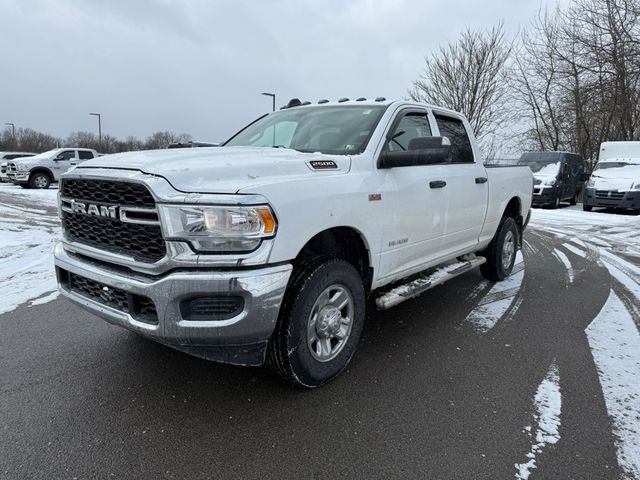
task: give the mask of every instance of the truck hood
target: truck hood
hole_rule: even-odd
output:
[[[287,181],[317,175],[330,175],[343,174],[349,171],[351,163],[350,157],[339,155],[327,155],[319,153],[304,153],[289,149],[275,148],[235,147],[203,148],[156,150],[133,152],[103,156],[83,163],[77,167],[77,171],[87,168],[107,168],[137,170],[165,178],[173,187],[182,192],[211,193],[237,193],[244,189],[275,182]]]
[[[599,190],[619,190],[626,191],[632,188],[634,183],[640,183],[640,165],[636,166],[634,165],[619,168],[599,169],[601,170],[594,171],[591,177],[594,183],[594,187]]]

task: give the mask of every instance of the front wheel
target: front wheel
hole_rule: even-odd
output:
[[[571,206],[575,206],[577,203],[578,198],[578,194],[576,193],[570,200],[570,204]]]
[[[364,287],[360,275],[352,265],[342,260],[314,257],[297,267],[294,272],[285,295],[276,327],[270,341],[267,356],[267,364],[280,376],[291,383],[310,388],[318,387],[331,380],[343,371],[349,363],[357,348],[364,323],[365,301]]]
[[[502,281],[510,275],[514,265],[519,242],[518,241],[519,235],[517,226],[513,218],[509,217],[504,217],[501,222],[495,235],[488,247],[480,254],[487,259],[486,263],[482,264],[480,268],[483,276],[488,279],[494,281]]]
[[[51,179],[49,175],[43,172],[38,172],[31,175],[29,179],[29,183],[31,188],[38,189],[48,189],[51,183]]]
[[[590,212],[591,212],[593,207],[589,205],[587,205],[583,203],[583,211]]]

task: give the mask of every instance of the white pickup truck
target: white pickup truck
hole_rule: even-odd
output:
[[[98,153],[94,149],[78,148],[58,148],[25,158],[14,159],[8,162],[7,169],[7,174],[9,181],[24,188],[48,189],[52,182],[57,182],[62,174],[66,172],[79,163],[98,157]]]
[[[347,366],[357,348],[365,318],[365,299],[376,294],[378,308],[388,308],[479,265],[484,276],[497,282],[510,274],[529,214],[532,195],[532,173],[526,166],[485,168],[467,120],[456,112],[421,104],[379,99],[375,101],[344,101],[305,105],[293,100],[286,108],[256,120],[220,147],[138,152],[112,155],[83,163],[62,178],[59,199],[64,238],[54,251],[59,288],[64,296],[107,321],[184,352],[220,362],[247,365],[268,364],[287,381],[314,388],[334,378]]]

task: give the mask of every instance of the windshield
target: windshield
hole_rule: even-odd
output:
[[[640,165],[636,163],[632,163],[621,161],[609,161],[605,162],[599,162],[596,166],[594,170],[594,171],[607,169],[614,168],[619,168],[628,166],[632,165],[634,166],[638,166]]]
[[[289,148],[304,152],[319,152],[327,154],[355,154],[363,152],[372,133],[385,110],[387,106],[363,106],[324,106],[295,108],[274,113],[261,118],[241,131],[225,143],[224,146],[244,146]]]
[[[529,167],[533,173],[536,173],[541,176],[555,176],[558,174],[560,166],[561,161],[543,161],[539,160],[535,161],[523,160],[522,159],[518,161],[518,165],[525,165]]]

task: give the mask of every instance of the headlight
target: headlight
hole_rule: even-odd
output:
[[[196,251],[217,252],[232,252],[251,251],[258,247],[263,238],[268,238],[274,236],[277,225],[274,215],[268,206],[201,206],[159,205],[165,237],[169,239],[189,241]]]
[[[24,164],[16,164],[16,167],[18,171],[26,171],[30,170],[30,167],[28,165]]]
[[[586,186],[589,187],[594,187],[595,185],[595,179],[592,175],[587,182]]]
[[[633,183],[632,189],[636,190],[640,190],[640,181],[636,181],[635,183],[634,181],[634,185]]]
[[[550,179],[547,179],[545,183],[545,185],[551,186],[555,185],[556,181],[556,179],[554,178]]]

